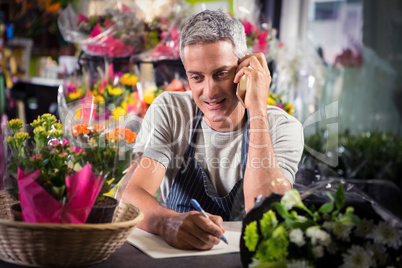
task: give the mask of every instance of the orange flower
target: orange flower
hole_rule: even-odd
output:
[[[72,127],[72,132],[74,136],[75,137],[81,134],[88,134],[89,130],[88,128],[88,124],[79,124],[81,125],[76,125]]]
[[[136,133],[128,129],[126,129],[126,133],[125,134],[126,138],[126,142],[129,143],[133,143],[135,141],[136,137]]]
[[[98,132],[98,133],[103,131],[107,128],[105,126],[97,125],[93,125],[93,130],[94,132]]]
[[[136,133],[128,129],[121,127],[119,127],[110,132],[111,133],[106,134],[106,138],[108,139],[123,140],[125,139],[127,143],[131,143],[135,141],[136,137]]]

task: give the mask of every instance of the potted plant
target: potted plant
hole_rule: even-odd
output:
[[[113,215],[114,208],[117,204],[117,200],[105,197],[105,195],[113,197],[116,193],[116,188],[123,176],[123,172],[129,165],[132,159],[131,146],[134,142],[136,138],[136,133],[129,129],[121,127],[118,127],[108,132],[105,126],[98,125],[88,126],[88,124],[79,124],[72,126],[71,132],[74,138],[72,142],[85,153],[85,159],[81,160],[89,163],[94,173],[104,178],[104,182],[97,200],[96,204],[100,203],[98,210],[96,205],[91,213],[87,222],[100,222],[109,221]],[[106,204],[110,211],[106,211],[104,207]],[[109,215],[108,218],[103,216]]]
[[[126,154],[126,159],[115,166],[114,160],[117,155],[122,141],[115,138],[113,131],[103,135],[104,127],[99,126],[75,128],[75,130],[82,130],[82,133],[74,132],[78,135],[87,135],[88,143],[81,148],[74,145],[74,140],[70,141],[64,138],[63,124],[58,123],[54,115],[44,114],[30,124],[31,131],[27,132],[22,131],[23,127],[21,120],[15,119],[8,121],[7,125],[9,132],[7,143],[10,154],[7,170],[17,179],[18,191],[18,197],[21,205],[24,221],[31,222],[76,223],[85,223],[96,200],[102,199],[104,193],[109,191],[111,186],[111,178],[115,178],[115,185],[122,176],[122,171],[129,163],[128,151]],[[124,142],[132,143],[135,139],[135,133],[127,131],[127,138]]]

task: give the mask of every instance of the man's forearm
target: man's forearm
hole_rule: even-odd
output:
[[[261,195],[266,196],[272,193],[283,193],[292,187],[290,184],[284,177],[282,170],[279,166],[275,154],[271,139],[269,128],[269,123],[266,108],[263,110],[250,110],[250,131],[248,155],[246,170],[244,180],[244,188],[245,206],[247,213],[254,205],[255,198]]]
[[[138,227],[147,231],[154,234],[161,235],[162,230],[163,228],[161,226],[165,220],[177,212],[173,211],[164,207],[149,193],[145,190],[134,186],[130,186],[124,196],[125,201],[136,205],[143,213],[145,217],[138,225]]]

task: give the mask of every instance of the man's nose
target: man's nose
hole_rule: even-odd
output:
[[[218,93],[218,89],[216,81],[213,80],[215,79],[209,78],[211,79],[206,79],[206,81],[204,89],[204,95],[209,98],[212,99],[213,99],[216,94]]]

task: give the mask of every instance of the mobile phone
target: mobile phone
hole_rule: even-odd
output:
[[[247,75],[243,75],[240,79],[239,83],[238,83],[236,91],[236,95],[243,107],[246,108],[245,103],[245,97],[247,86],[248,79]]]

